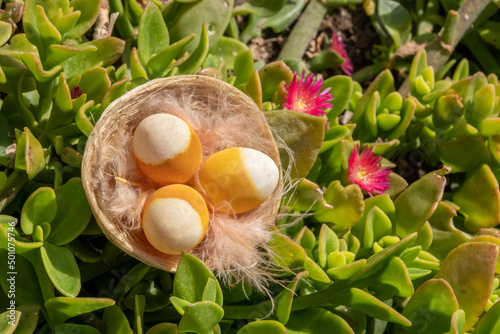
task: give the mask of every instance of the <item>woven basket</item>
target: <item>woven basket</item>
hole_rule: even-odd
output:
[[[250,98],[234,87],[220,80],[204,76],[192,75],[158,79],[149,82],[132,90],[110,104],[96,124],[88,140],[83,160],[82,179],[85,190],[97,222],[108,239],[126,253],[151,266],[171,272],[175,272],[180,256],[167,255],[155,249],[147,240],[140,225],[130,229],[130,222],[115,214],[118,205],[123,205],[124,211],[133,209],[140,213],[143,201],[126,198],[111,203],[106,199],[112,197],[120,185],[114,177],[132,178],[135,182],[143,182],[139,193],[150,193],[160,187],[148,181],[136,165],[132,157],[113,153],[117,150],[130,153],[130,139],[137,125],[146,117],[152,114],[162,112],[174,114],[184,119],[197,131],[203,146],[204,159],[209,155],[230,146],[250,147],[261,151],[271,157],[281,170],[279,155],[269,127],[262,112]],[[251,230],[253,221],[259,220],[259,227],[266,236],[270,227],[274,224],[282,192],[282,180],[280,175],[279,184],[270,198],[260,206],[250,212],[231,217],[224,217],[219,213],[212,213],[211,222],[217,217],[219,232],[211,231],[210,226],[204,241],[190,252],[205,261],[212,270],[222,270],[216,263],[218,257],[227,262],[222,269],[229,270],[237,265],[229,254],[224,254],[224,247],[213,246],[233,241],[231,233],[224,234],[225,219],[229,218],[228,224],[240,224]],[[115,159],[122,159],[118,163],[127,165],[127,175],[116,175]],[[252,237],[253,244],[248,246],[255,249],[256,254],[265,248],[266,238],[257,242]],[[243,267],[250,267],[256,264],[243,264]],[[210,256],[215,256],[215,259],[209,260]]]

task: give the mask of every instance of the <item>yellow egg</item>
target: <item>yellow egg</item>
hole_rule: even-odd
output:
[[[201,195],[194,189],[188,186],[180,184],[176,184],[163,187],[159,189],[150,196],[145,203],[142,213],[142,227],[146,237],[153,247],[162,252],[168,254],[179,254],[190,251],[200,243],[206,234],[209,222],[209,213],[206,203]]]
[[[199,190],[205,192],[208,197],[213,204],[216,211],[236,214],[248,211],[260,205],[274,192],[279,180],[279,171],[277,166],[271,158],[265,154],[257,150],[248,148],[237,147],[233,147],[218,152],[208,157],[202,166],[199,172],[199,182],[197,186]]]
[[[202,147],[199,138],[193,129],[184,121],[178,117],[169,114],[161,113],[152,115],[144,119],[137,127],[134,133],[132,141],[132,151],[136,159],[141,170],[150,178],[159,184],[164,185],[175,183],[184,183],[191,179],[196,173],[200,166],[202,158]]]

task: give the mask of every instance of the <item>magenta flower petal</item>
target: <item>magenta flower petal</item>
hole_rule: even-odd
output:
[[[312,73],[307,76],[304,82],[304,70],[300,76],[300,80],[297,80],[297,73],[294,71],[294,76],[289,86],[285,85],[286,95],[287,102],[283,103],[283,106],[290,110],[294,110],[312,115],[319,116],[326,114],[325,109],[329,109],[333,106],[328,102],[333,100],[333,96],[330,92],[329,94],[330,88],[321,91],[323,80],[314,81],[314,76]]]
[[[330,48],[330,50],[337,52],[345,61],[344,62],[340,67],[344,73],[350,76],[353,74],[353,65],[347,53],[345,45],[340,34],[339,33],[334,31],[332,37],[332,44]]]
[[[381,167],[381,156],[375,156],[373,152],[373,147],[367,150],[366,147],[360,155],[358,145],[354,149],[348,162],[348,168],[349,178],[353,184],[357,184],[360,188],[368,193],[372,198],[373,194],[383,194],[390,186],[390,180],[389,175],[391,172],[390,167]]]

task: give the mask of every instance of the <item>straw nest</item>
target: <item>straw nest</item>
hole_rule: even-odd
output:
[[[223,149],[236,146],[254,148],[270,156],[281,170],[279,153],[264,115],[250,98],[234,87],[222,81],[210,77],[193,75],[156,79],[132,90],[112,103],[97,122],[88,140],[83,160],[82,179],[87,196],[95,216],[104,234],[123,251],[149,265],[174,273],[180,257],[161,253],[148,242],[141,227],[141,212],[145,199],[159,187],[142,174],[131,153],[131,139],[136,126],[147,116],[157,113],[170,113],[183,119],[197,132],[203,147],[203,159]],[[239,215],[229,215],[212,212],[208,232],[201,244],[191,251],[222,279],[228,283],[244,280],[258,286],[265,284],[267,277],[268,258],[270,251],[267,246],[270,236],[269,228],[274,225],[283,189],[281,175],[279,184],[270,198],[257,208]],[[196,175],[191,183],[196,182]]]

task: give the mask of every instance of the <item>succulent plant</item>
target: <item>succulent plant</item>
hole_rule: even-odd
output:
[[[313,32],[330,8],[357,4],[363,1],[250,1],[236,5],[232,1],[186,0],[166,3],[159,1],[110,0],[107,15],[99,0],[5,1],[0,12],[0,165],[0,307],[0,331],[26,333],[247,333],[459,333],[494,333],[500,329],[499,283],[500,209],[500,86],[498,78],[497,2],[477,1],[476,13],[471,12],[471,1],[417,1],[412,8],[395,1],[364,1],[364,10],[371,15],[384,42],[376,64],[358,74],[329,76],[330,68],[345,65],[342,54],[327,46],[306,64],[300,62]],[[148,265],[124,253],[106,238],[93,215],[80,176],[87,140],[101,116],[114,100],[154,79],[191,74],[210,76],[228,83],[249,96],[272,130],[287,182],[276,227],[272,227],[267,272],[272,278],[262,291],[241,280],[227,281],[191,253],[179,257],[175,274]],[[265,31],[282,32],[292,28],[276,62],[255,62],[246,42]],[[449,55],[459,40],[476,55],[476,62]],[[417,180],[405,176],[401,158],[421,172]],[[458,10],[478,20],[468,35],[462,36],[471,23],[464,24]],[[408,90],[389,68],[408,71]],[[311,88],[308,100],[293,99],[294,89]],[[430,43],[416,52],[406,50],[411,39]],[[313,112],[308,108],[299,102],[317,102]],[[366,163],[354,165],[360,151]],[[374,79],[368,86],[360,80],[373,75]],[[367,179],[367,172],[375,170],[378,177]],[[108,12],[118,13],[114,26]],[[410,67],[407,59],[415,53]]]

